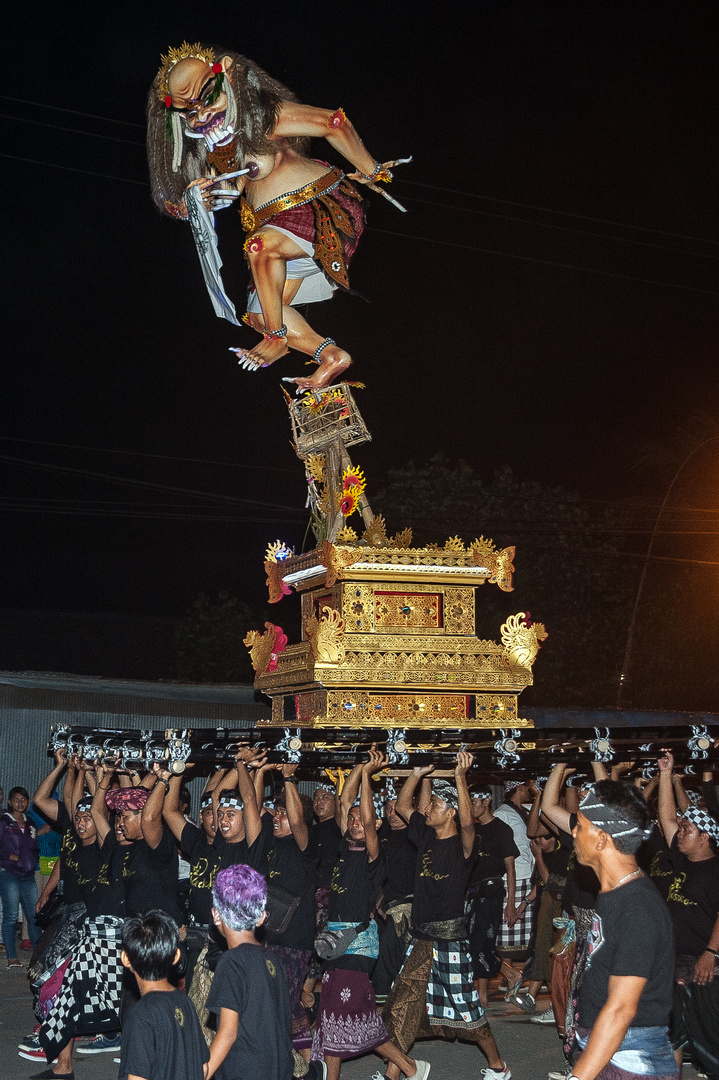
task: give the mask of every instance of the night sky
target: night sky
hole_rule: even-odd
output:
[[[522,478],[566,487],[598,500],[664,493],[630,468],[643,442],[677,435],[698,412],[718,415],[719,210],[717,203],[717,5],[713,2],[460,2],[434,6],[405,3],[103,4],[17,4],[5,19],[2,91],[3,256],[0,607],[172,616],[182,614],[198,591],[226,590],[256,604],[264,600],[263,552],[270,539],[303,542],[305,481],[291,447],[279,377],[306,371],[298,353],[259,374],[240,371],[227,347],[257,338],[213,316],[188,226],[158,216],[150,200],[144,149],[144,104],[162,52],[186,39],[223,45],[251,57],[310,104],[345,108],[372,154],[381,160],[414,154],[391,186],[406,215],[368,193],[369,223],[350,273],[358,297],[340,297],[311,311],[310,322],[353,352],[359,404],[374,440],[352,454],[367,475],[369,499],[391,464],[424,463],[435,453],[468,460],[487,479],[505,462]],[[229,209],[217,217],[226,286],[241,313],[246,280],[238,215]],[[312,154],[337,161],[329,147],[317,143]]]

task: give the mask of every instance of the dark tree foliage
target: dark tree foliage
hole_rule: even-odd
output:
[[[254,678],[254,672],[243,640],[249,630],[262,628],[261,621],[251,608],[226,592],[220,592],[216,604],[204,593],[199,594],[176,632],[176,665],[178,678],[189,681],[214,683],[237,682],[250,683]]]
[[[372,500],[388,521],[388,534],[410,525],[414,533],[413,545],[434,542],[442,546],[448,537],[458,535],[467,543],[480,535],[492,539],[498,548],[516,544],[514,591],[506,594],[488,583],[478,590],[478,636],[499,640],[499,627],[509,613],[529,611],[532,620],[545,623],[549,636],[543,644],[534,667],[535,686],[522,693],[521,705],[588,706],[614,706],[638,574],[637,562],[624,556],[622,536],[615,513],[595,510],[577,494],[535,482],[518,480],[506,465],[487,483],[464,460],[455,464],[440,456],[420,468],[412,464],[389,472],[387,486]]]

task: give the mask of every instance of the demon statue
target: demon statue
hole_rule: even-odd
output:
[[[291,92],[247,58],[228,50],[184,43],[179,49],[169,49],[153,82],[148,99],[148,153],[154,202],[163,213],[191,221],[202,262],[214,240],[213,211],[240,200],[241,221],[248,236],[244,247],[252,278],[244,321],[263,337],[252,349],[236,348],[240,363],[250,371],[269,366],[293,348],[311,357],[319,366],[312,376],[292,379],[300,390],[323,387],[350,365],[351,356],[330,338],[322,339],[299,313],[296,306],[329,299],[336,289],[348,290],[348,266],[364,226],[363,202],[354,183],[366,185],[386,195],[376,182],[391,180],[390,168],[400,162],[376,163],[342,110],[332,111],[300,104]],[[323,137],[353,165],[349,174],[305,155],[310,137]],[[217,313],[237,322],[218,277],[202,265]]]

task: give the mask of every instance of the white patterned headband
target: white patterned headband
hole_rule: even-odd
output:
[[[719,842],[719,822],[707,811],[695,806],[690,806],[682,816],[683,819],[696,825],[700,832],[705,832]]]
[[[599,800],[595,790],[595,785],[591,785],[586,794],[579,804],[579,808],[585,817],[613,838],[638,834],[648,838],[652,830],[653,826],[645,828],[630,822],[621,809],[609,806]]]
[[[458,809],[458,792],[456,787],[443,780],[435,780],[432,786],[433,794],[442,801],[452,808]]]

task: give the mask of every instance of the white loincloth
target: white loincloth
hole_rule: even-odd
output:
[[[291,306],[324,301],[331,298],[338,285],[329,280],[313,260],[314,247],[312,243],[281,227],[267,224],[262,230],[273,229],[287,236],[299,247],[307,253],[306,257],[289,260],[286,265],[286,272],[288,280],[302,279],[302,283],[291,302]],[[251,283],[248,294],[247,311],[251,313],[261,313],[261,308],[255,286]]]

